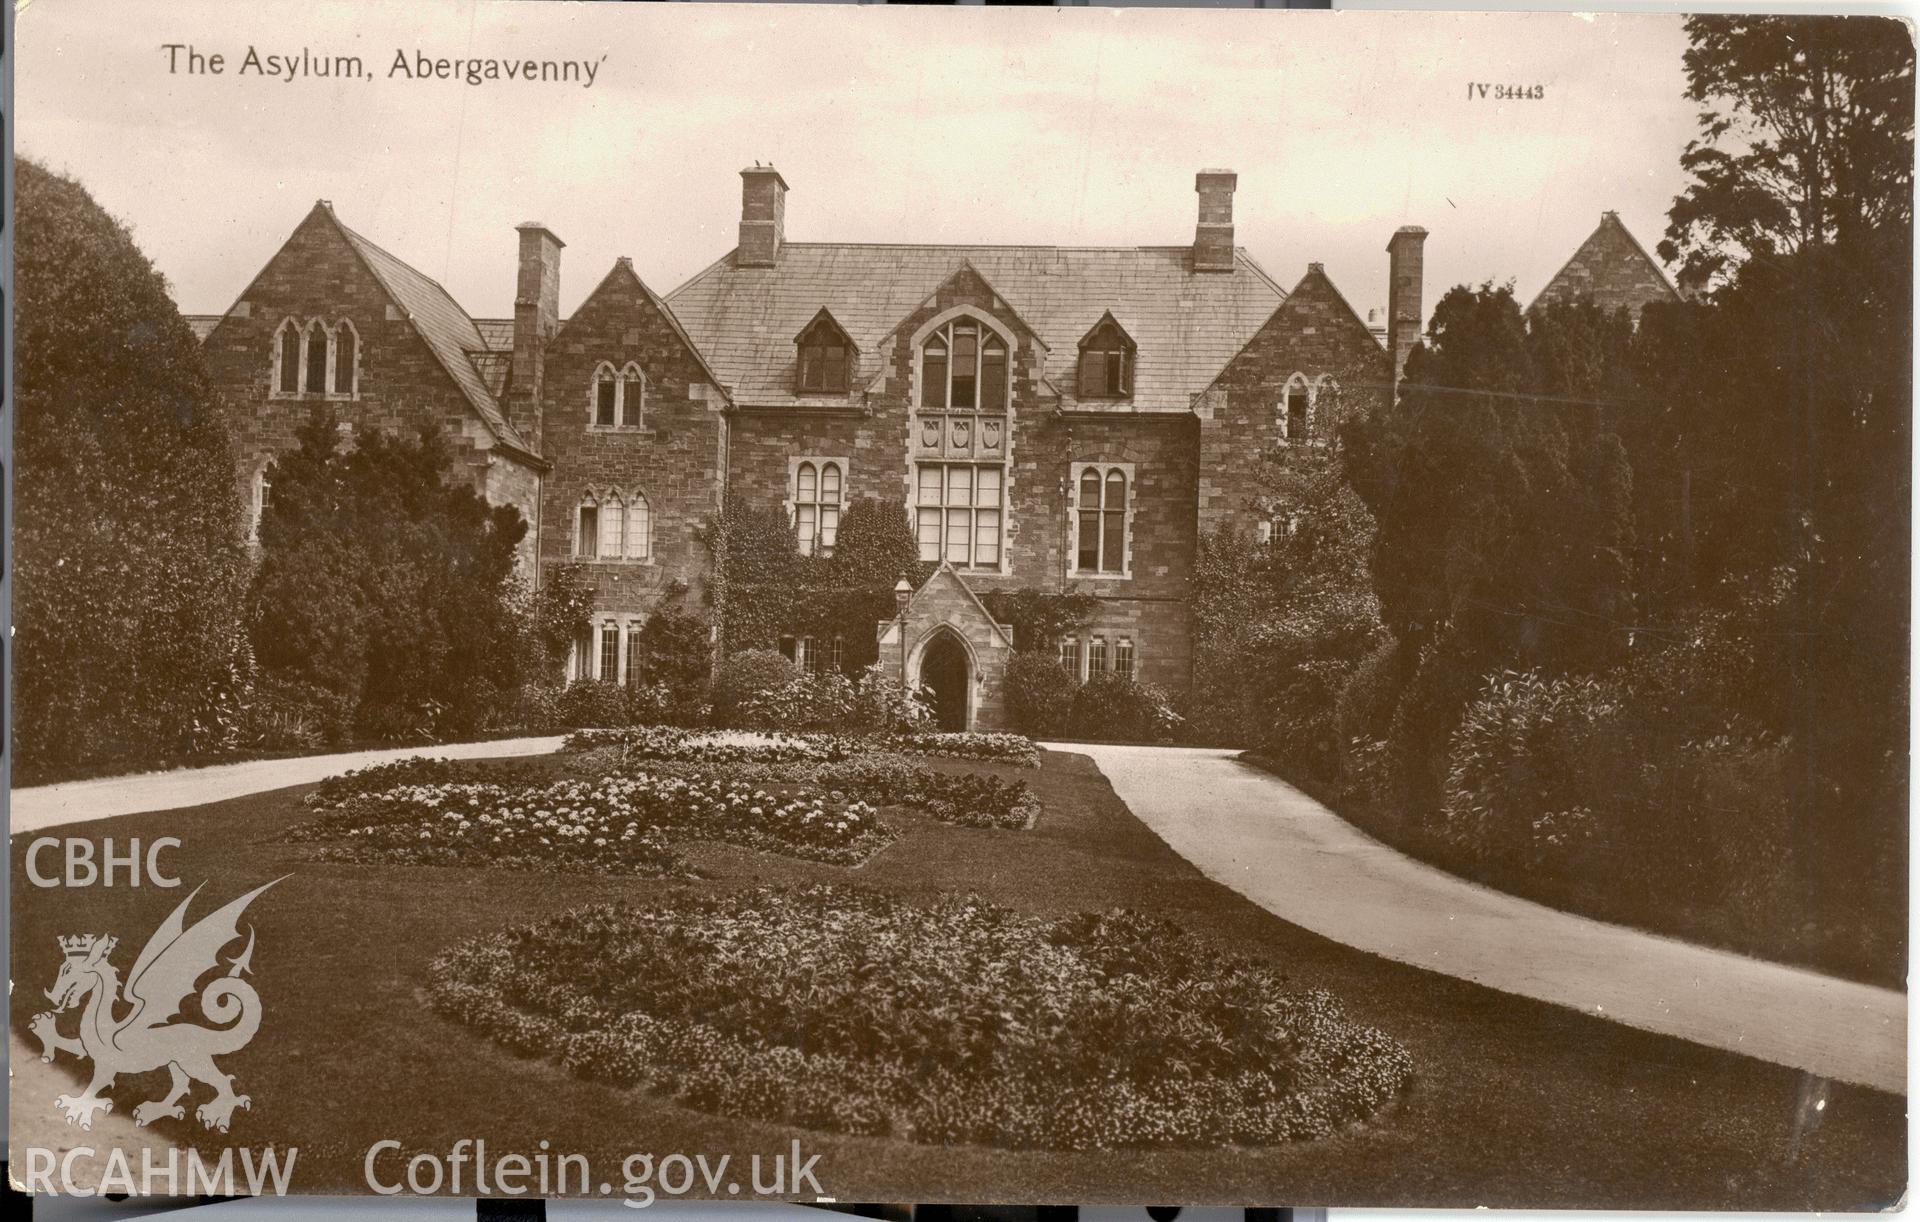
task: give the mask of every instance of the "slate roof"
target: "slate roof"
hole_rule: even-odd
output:
[[[475,326],[489,350],[510,352],[512,348],[514,320],[510,318],[503,319],[473,319]]]
[[[512,358],[511,352],[486,351],[466,353],[469,360],[496,401],[505,394]]]
[[[334,222],[390,296],[406,313],[417,331],[498,441],[530,457],[539,455],[515,429],[500,406],[495,391],[469,354],[491,351],[471,316],[436,282],[338,221]]]
[[[1105,411],[1183,411],[1286,298],[1285,291],[1243,250],[1237,249],[1232,273],[1194,273],[1189,246],[1104,248],[1036,246],[893,245],[786,242],[772,269],[737,268],[731,253],[667,295],[672,310],[738,403],[755,406],[794,406],[795,336],[825,307],[860,349],[862,376],[871,373],[878,347],[901,321],[959,269],[970,264],[1049,347],[1043,372],[1062,395],[1061,407],[1076,408],[1074,372],[1080,339],[1110,310],[1137,345],[1133,400],[1117,406],[1106,399],[1085,407]]]
[[[668,324],[699,366],[709,382],[721,390],[724,397],[728,389],[708,361],[706,355],[690,335],[670,304],[650,287],[636,272],[629,258],[621,256],[588,296],[574,316],[578,318],[616,277],[623,276],[631,280],[645,298]],[[555,333],[555,341],[562,335],[571,319],[561,321]]]

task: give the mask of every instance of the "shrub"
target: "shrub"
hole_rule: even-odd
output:
[[[243,702],[237,735],[238,745],[258,750],[310,752],[345,742],[351,731],[353,711],[349,702],[338,694],[318,686],[263,675],[250,689]]]
[[[556,705],[557,724],[564,727],[617,727],[633,724],[629,712],[629,688],[610,680],[576,680],[560,691]]]
[[[1415,653],[1386,735],[1390,750],[1393,802],[1424,822],[1436,819],[1444,799],[1451,739],[1466,706],[1487,680],[1478,670],[1473,651],[1460,645],[1450,634],[1420,648]]]
[[[1164,691],[1156,686],[1121,675],[1108,673],[1093,676],[1073,693],[1068,716],[1069,731],[1076,737],[1101,740],[1142,741],[1163,741],[1175,737],[1181,721]]]
[[[1335,731],[1343,741],[1382,738],[1389,729],[1395,709],[1405,686],[1407,650],[1389,636],[1367,653],[1345,683],[1334,706]]]
[[[857,696],[853,683],[838,673],[811,674],[796,671],[785,683],[752,695],[736,704],[729,720],[732,725],[772,731],[841,730],[851,729],[856,719]]]
[[[1020,733],[1035,737],[1058,737],[1066,732],[1075,689],[1075,679],[1053,655],[1036,652],[1015,652],[1006,665],[1004,690],[1009,719]]]
[[[712,666],[711,629],[705,620],[688,612],[668,608],[656,611],[645,620],[635,642],[639,655],[638,670],[644,682],[659,688],[669,709],[691,709],[703,701],[710,681]]]
[[[1778,921],[1781,913],[1797,913],[1802,907],[1791,891],[1800,857],[1788,800],[1789,790],[1786,772],[1793,762],[1790,740],[1762,735],[1744,736],[1720,735],[1687,744],[1678,753],[1679,788],[1686,794],[1685,804],[1677,811],[1680,835],[1667,838],[1680,853],[1667,857],[1670,863],[1689,867],[1687,873],[1706,879],[1708,893],[1740,924],[1763,926]]]
[[[545,577],[537,591],[523,592],[523,626],[534,642],[545,664],[539,673],[543,676],[561,670],[566,656],[573,645],[589,628],[595,593],[591,578],[585,566],[577,563],[557,563],[546,566]]]
[[[484,725],[503,698],[525,678],[525,603],[514,577],[517,549],[527,526],[515,507],[489,504],[464,478],[449,480],[453,457],[446,437],[431,427],[406,440],[374,430],[357,434],[353,450],[342,452],[329,408],[319,404],[296,433],[301,445],[274,463],[273,499],[260,524],[261,553],[252,588],[251,640],[263,671],[326,688],[354,701],[359,730],[378,738],[434,738],[471,732]]]
[[[1225,956],[1173,924],[1122,911],[1044,919],[952,894],[922,908],[879,891],[821,887],[682,897],[645,908],[594,904],[449,949],[430,966],[430,1005],[508,1047],[545,1052],[582,1077],[654,1090],[686,1105],[727,1115],[943,1144],[1049,1149],[1248,1146],[1325,1137],[1386,1107],[1406,1088],[1414,1068],[1406,1049],[1386,1034],[1353,1022],[1328,992],[1298,989],[1265,963]]]
[[[785,687],[801,674],[793,663],[775,651],[764,649],[748,649],[722,657],[716,672],[713,689],[714,717],[722,725],[734,724],[742,706],[768,693]]]
[[[198,344],[169,297],[167,286],[127,233],[74,182],[17,158],[15,277],[16,482],[14,504],[14,782],[18,784],[109,766],[136,766],[231,744],[246,683],[242,525],[231,440],[206,376]]]
[[[910,690],[890,676],[876,663],[867,667],[860,678],[854,700],[852,728],[863,732],[889,734],[912,734],[922,732],[931,726],[934,714],[930,705],[920,691]]]
[[[1452,738],[1442,826],[1444,838],[1476,859],[1502,861],[1532,869],[1563,870],[1577,851],[1602,831],[1596,811],[1611,814],[1619,805],[1607,788],[1637,776],[1639,770],[1629,756],[1621,724],[1622,700],[1617,686],[1592,678],[1547,678],[1536,672],[1494,676],[1466,711]]]

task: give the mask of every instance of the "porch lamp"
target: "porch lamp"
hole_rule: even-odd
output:
[[[897,582],[894,588],[897,610],[900,615],[904,616],[905,609],[912,592],[912,587],[903,575]]]

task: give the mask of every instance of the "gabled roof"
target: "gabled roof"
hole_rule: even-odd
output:
[[[1110,309],[1081,337],[1078,345],[1082,348],[1093,339],[1098,331],[1109,324],[1120,332],[1122,337],[1131,345],[1136,346],[1128,329],[1115,318]]]
[[[535,459],[538,453],[514,428],[482,374],[468,354],[487,352],[491,349],[466,311],[436,282],[341,223],[328,206],[323,209],[387,293],[405,313],[414,328],[499,442]]]
[[[1622,308],[1630,309],[1636,320],[1643,306],[1652,302],[1677,302],[1682,299],[1665,272],[1612,210],[1603,213],[1600,223],[1527,307],[1528,312],[1543,304],[1566,304],[1589,298],[1609,313]]]
[[[628,257],[623,256],[618,258],[570,319],[561,322],[553,337],[556,341],[574,319],[579,318],[593,301],[615,277],[623,273],[637,286],[644,297],[655,307],[687,349],[710,382],[720,390],[723,396],[729,396],[729,388],[709,364],[705,355],[689,334],[667,301],[654,292],[637,273]]]
[[[914,607],[938,583],[949,584],[961,591],[967,601],[1010,650],[1014,646],[1010,628],[998,622],[978,595],[946,559],[942,559],[934,572],[909,597],[898,616],[903,623],[911,621]]]
[[[810,332],[823,321],[848,340],[855,350],[859,351],[859,345],[826,307],[822,307],[793,338],[793,342],[797,344]]]
[[[1283,303],[1275,308],[1270,318],[1277,319],[1306,307],[1318,296],[1330,298],[1347,316],[1358,335],[1363,335],[1369,340],[1378,343],[1378,337],[1325,272],[1323,264],[1316,262],[1309,264],[1307,271],[1292,289]],[[1226,375],[1230,360],[1209,383],[1209,389]],[[1254,342],[1254,336],[1249,336],[1248,346]],[[1236,350],[1235,359],[1241,353]]]
[[[1189,246],[1104,248],[1036,246],[891,245],[785,242],[773,268],[737,268],[730,253],[667,296],[673,310],[740,403],[761,406],[794,406],[794,336],[824,307],[863,350],[875,351],[904,318],[963,266],[971,266],[1050,350],[1042,375],[1061,373],[1063,406],[1071,406],[1078,341],[1106,312],[1112,312],[1138,346],[1134,400],[1118,410],[1183,411],[1283,300],[1286,293],[1241,249],[1230,274],[1192,272]]]

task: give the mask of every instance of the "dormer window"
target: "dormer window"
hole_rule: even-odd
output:
[[[1002,411],[1006,409],[1009,383],[1008,346],[1000,334],[973,317],[959,317],[938,328],[922,342],[920,396],[922,408]]]
[[[639,429],[644,424],[645,376],[636,364],[631,362],[617,372],[610,363],[602,362],[596,370],[592,391],[592,402],[589,424],[596,429]]]
[[[798,350],[796,395],[840,395],[848,392],[852,362],[852,343],[826,310],[822,310],[796,340]]]
[[[1081,342],[1077,397],[1084,399],[1129,399],[1133,392],[1133,371],[1136,348],[1130,337],[1109,312],[1095,326]]]

